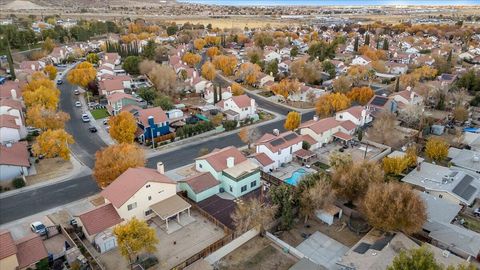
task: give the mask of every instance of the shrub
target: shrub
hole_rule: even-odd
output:
[[[226,131],[230,131],[235,129],[237,126],[238,122],[235,120],[227,120],[223,122],[223,125]]]
[[[25,183],[23,179],[21,178],[15,178],[12,182],[13,187],[17,189],[21,188],[25,186]]]

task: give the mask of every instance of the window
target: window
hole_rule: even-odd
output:
[[[148,184],[147,183],[146,188],[150,188],[151,186],[152,185]]]
[[[199,168],[202,168],[202,164],[199,164]]]
[[[233,192],[233,190],[232,186],[229,186],[230,193],[231,192]]]
[[[145,212],[145,216],[148,216],[152,214],[153,212],[154,211],[150,209],[146,211]]]
[[[439,194],[439,198],[443,198],[443,195],[441,194]]]
[[[245,185],[241,187],[241,192],[245,192],[247,189],[247,185]]]
[[[158,192],[159,194],[165,191],[163,190],[162,190]]]
[[[253,183],[252,181],[250,185],[251,187],[252,188],[256,186],[256,181],[253,181]]]
[[[127,206],[127,210],[129,211],[135,209],[137,207],[137,203],[136,202],[128,205]]]
[[[148,201],[149,201],[153,198],[151,196],[148,196]]]

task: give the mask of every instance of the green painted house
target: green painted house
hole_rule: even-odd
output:
[[[220,192],[220,182],[214,178],[210,172],[202,172],[204,173],[197,174],[186,179],[179,181],[180,189],[186,191],[189,198],[196,202],[199,202],[212,196]]]

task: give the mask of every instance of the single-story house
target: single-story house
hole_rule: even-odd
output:
[[[0,182],[13,180],[15,178],[23,176],[28,176],[28,170],[31,165],[29,159],[30,155],[27,149],[27,143],[22,141],[23,142],[9,143],[4,145],[0,144]]]
[[[179,181],[180,183],[180,189],[186,191],[189,198],[196,202],[199,202],[212,196],[220,192],[220,182],[209,172],[203,172]]]

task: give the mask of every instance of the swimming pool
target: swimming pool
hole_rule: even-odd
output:
[[[300,180],[307,172],[304,168],[299,168],[301,169],[298,169],[292,173],[291,177],[288,178],[284,180],[288,184],[296,186]]]

